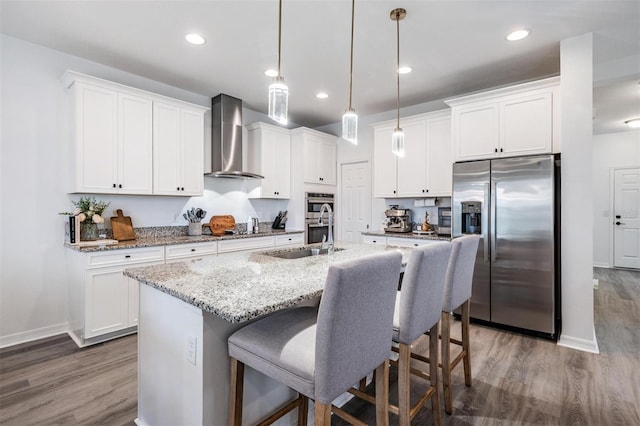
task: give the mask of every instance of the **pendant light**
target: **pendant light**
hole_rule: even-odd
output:
[[[269,88],[268,111],[268,116],[275,121],[283,125],[286,125],[288,121],[288,88],[283,78],[280,73],[281,55],[281,32],[282,10],[282,0],[279,0],[278,38],[278,44],[277,75],[273,80]]]
[[[392,136],[392,153],[399,157],[404,157],[405,152],[404,145],[405,147],[404,133],[400,125],[400,75],[397,71],[400,65],[400,59],[399,48],[400,44],[399,39],[399,24],[400,20],[404,19],[406,15],[406,10],[402,8],[398,8],[391,11],[390,18],[394,21],[396,21],[397,27],[397,65],[396,69],[397,81],[397,124]]]
[[[355,0],[352,0],[351,27],[351,43],[350,64],[349,87],[349,105],[342,118],[342,138],[357,146],[357,127],[358,117],[355,111],[352,107],[352,103],[353,59],[354,28],[354,22]]]

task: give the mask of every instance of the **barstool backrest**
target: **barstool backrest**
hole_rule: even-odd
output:
[[[394,251],[333,265],[329,269],[319,308],[316,333],[315,398],[323,403],[329,403],[354,384],[388,359],[392,332],[394,305],[402,259],[400,252]]]
[[[473,274],[475,265],[478,246],[480,238],[478,235],[466,235],[452,240],[452,250],[446,276],[446,282],[444,294],[443,312],[451,312],[467,300],[471,298],[472,292]]]
[[[405,271],[400,292],[399,317],[399,330],[398,339],[400,343],[410,344],[439,321],[442,309],[445,278],[451,251],[451,244],[447,242],[440,242],[421,246],[412,252]]]

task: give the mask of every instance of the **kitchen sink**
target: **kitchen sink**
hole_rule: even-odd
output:
[[[285,259],[297,259],[312,256],[320,255],[324,255],[328,253],[328,249],[312,248],[302,248],[302,249],[282,251],[279,251],[263,253],[265,255]],[[339,248],[334,248],[334,252],[343,250],[345,249]]]

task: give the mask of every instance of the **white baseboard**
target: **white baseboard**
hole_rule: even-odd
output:
[[[608,263],[598,262],[593,262],[593,267],[604,268],[611,268],[611,265],[607,262]]]
[[[66,333],[69,329],[69,324],[65,322],[62,323],[36,329],[26,331],[5,336],[0,336],[0,348],[3,348],[40,339]]]
[[[562,334],[559,339],[557,343],[560,346],[596,354],[600,354],[594,327],[592,340],[584,339],[566,335]]]

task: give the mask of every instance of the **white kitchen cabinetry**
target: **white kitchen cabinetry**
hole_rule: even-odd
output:
[[[179,103],[159,102],[154,102],[153,109],[154,116],[153,123],[154,194],[163,195],[196,196],[202,195],[204,182],[203,171],[204,109],[192,109]]]
[[[164,246],[84,253],[68,250],[67,255],[69,279],[70,334],[79,347],[95,343],[121,335],[135,332],[138,315],[138,282],[122,275],[122,271],[128,267],[164,264]]]
[[[386,243],[388,246],[409,247],[415,247],[423,245],[431,244],[439,241],[438,240],[420,239],[416,239],[400,237],[387,237]]]
[[[69,191],[81,193],[182,195],[186,196],[203,195],[203,169],[204,113],[207,108],[67,70],[62,79],[65,86],[70,89],[73,115],[71,157],[70,169],[72,173]]]
[[[72,174],[70,192],[118,194],[152,194],[152,136],[151,132],[152,112],[152,103],[149,99],[104,85],[94,84],[79,80],[70,80],[74,116],[72,154]]]
[[[249,198],[289,199],[291,195],[291,138],[288,130],[280,127],[258,122],[247,126],[247,134],[248,138],[247,145],[247,171],[261,175],[265,178],[252,183],[253,187],[249,193]]]
[[[218,242],[193,243],[170,245],[166,246],[165,251],[165,259],[166,263],[170,263],[191,260],[200,260],[214,257],[217,255],[218,247]]]
[[[220,240],[218,243],[218,252],[219,254],[237,251],[252,251],[273,248],[275,244],[273,236],[266,236],[262,237],[256,237],[225,240]]]
[[[303,178],[305,183],[332,185],[336,185],[336,173],[337,165],[336,150],[337,138],[338,137],[307,128],[302,127],[291,131],[292,144],[302,144],[303,150]]]
[[[383,246],[387,244],[387,237],[383,236],[361,235],[362,241],[362,243],[367,244],[379,245],[383,245]]]
[[[559,127],[559,79],[557,77],[458,98],[445,101],[452,107],[452,135],[454,151],[454,161],[463,161],[560,152]]]
[[[275,248],[298,247],[304,245],[304,233],[294,234],[275,235]]]
[[[391,136],[396,125],[396,121],[381,123],[374,126],[374,196],[384,198],[394,198],[398,197],[413,198],[444,196],[451,196],[451,183],[452,167],[451,152],[450,115],[448,111],[438,111],[436,112],[408,117],[401,120],[401,126],[405,134],[405,156],[400,158],[391,153]]]

